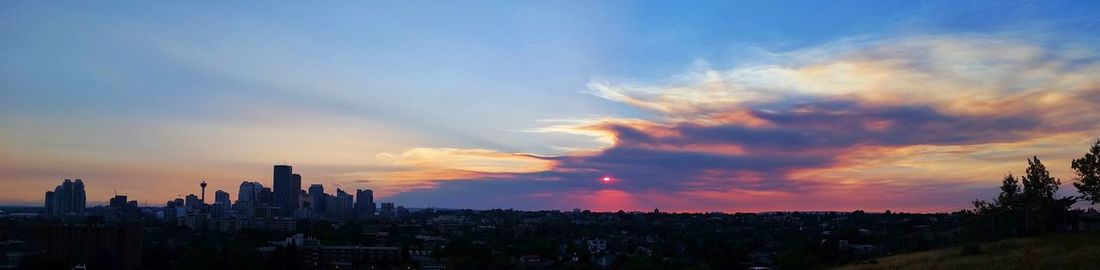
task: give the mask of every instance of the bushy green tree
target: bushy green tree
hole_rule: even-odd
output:
[[[1094,204],[1100,203],[1100,140],[1098,140],[1083,157],[1072,161],[1071,166],[1076,172],[1075,180],[1073,184],[1081,195],[1082,199],[1087,200]]]

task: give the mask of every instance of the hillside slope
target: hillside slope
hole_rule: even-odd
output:
[[[1067,233],[1028,238],[1010,239],[981,244],[976,248],[963,246],[892,256],[879,259],[877,264],[852,265],[839,268],[844,270],[933,269],[1100,269],[1100,233]]]

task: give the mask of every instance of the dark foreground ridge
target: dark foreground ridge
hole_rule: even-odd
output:
[[[777,212],[753,214],[630,212],[475,210],[448,210],[424,209],[393,217],[342,221],[292,219],[292,228],[241,228],[233,231],[217,223],[200,229],[146,215],[137,220],[109,222],[95,215],[79,221],[24,215],[5,215],[0,232],[0,250],[6,253],[2,266],[20,269],[67,269],[81,264],[91,269],[410,269],[614,269],[784,269],[807,269],[870,262],[887,255],[964,245],[978,241],[984,236],[969,228],[967,222],[978,217],[969,211],[933,214],[842,212]],[[1092,227],[1073,227],[1065,230],[1099,229],[1095,213],[1082,212],[1072,221]]]
[[[1078,269],[1082,270],[1095,269],[1100,263],[1100,244],[1100,233],[1090,232],[1086,233],[1070,233],[1049,235],[1038,237],[1018,238],[979,244],[973,244],[886,257],[870,262],[842,267],[843,270],[861,270],[894,269],[898,270],[917,269],[973,269],[978,270],[991,269]]]

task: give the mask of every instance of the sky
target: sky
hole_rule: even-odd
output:
[[[1038,156],[1063,183],[1061,194],[1074,195],[1069,160],[1081,156],[1100,135],[1100,3],[1089,1],[464,1],[199,3],[171,2],[3,1],[0,5],[0,132],[0,205],[40,205],[45,192],[69,177],[85,179],[90,206],[106,201],[117,192],[150,206],[199,191],[198,182],[235,194],[242,181],[258,181],[270,187],[273,164],[291,164],[303,177],[303,187],[319,182],[329,190],[374,189],[377,199],[411,207],[549,209],[700,211],[881,210],[930,212],[964,208],[971,200],[992,198],[1005,173],[1022,174],[1028,157]]]

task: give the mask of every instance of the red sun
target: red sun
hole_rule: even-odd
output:
[[[601,178],[601,181],[607,183],[611,182],[613,179],[613,178],[606,176]]]

